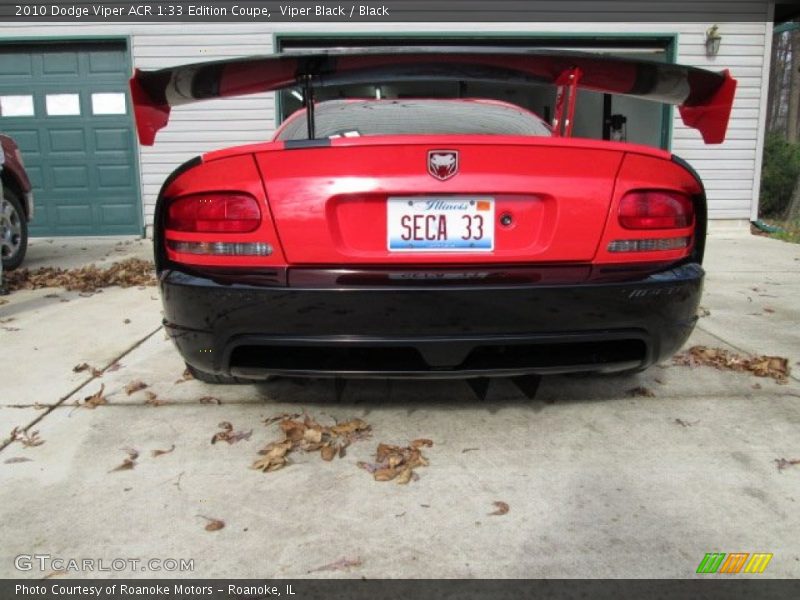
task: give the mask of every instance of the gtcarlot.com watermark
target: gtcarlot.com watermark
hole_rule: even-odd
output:
[[[82,573],[105,572],[194,572],[194,559],[156,558],[147,559],[118,557],[109,559],[97,558],[87,558],[59,557],[48,554],[20,554],[15,557],[14,562],[15,568],[20,571],[63,572]]]

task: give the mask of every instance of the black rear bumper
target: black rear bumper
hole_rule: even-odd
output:
[[[672,355],[687,339],[695,325],[704,272],[698,264],[687,264],[629,281],[596,283],[534,283],[520,277],[508,283],[485,281],[426,283],[379,281],[359,278],[359,271],[308,271],[316,277],[297,277],[295,286],[228,284],[223,278],[163,270],[160,281],[165,311],[165,326],[187,363],[203,371],[256,379],[274,375],[373,377],[447,377],[500,376],[591,371],[606,372],[644,368]]]

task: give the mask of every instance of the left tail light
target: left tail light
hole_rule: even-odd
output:
[[[262,178],[251,155],[244,154],[212,160],[200,157],[186,163],[173,172],[161,192],[156,206],[155,225],[157,260],[163,265],[187,265],[201,267],[243,268],[254,269],[283,267],[285,261],[271,213]]]
[[[208,194],[196,194],[173,199],[168,206],[165,229],[174,231],[200,233],[245,233],[255,231],[261,223],[261,210],[256,199],[246,194],[222,193],[212,193]]]
[[[267,257],[273,254],[274,248],[270,243],[253,237],[262,225],[262,211],[257,199],[246,193],[223,192],[219,193],[200,193],[181,196],[168,200],[165,219],[166,247],[172,258],[182,262],[205,263],[204,256],[213,260],[212,264],[225,264],[213,259],[257,257]],[[183,254],[184,260],[178,259]]]

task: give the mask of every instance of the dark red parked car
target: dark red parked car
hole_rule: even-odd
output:
[[[190,367],[200,379],[220,382],[280,375],[379,377],[514,377],[578,371],[612,372],[644,368],[675,353],[692,332],[702,289],[707,200],[701,180],[686,162],[664,150],[625,143],[571,137],[577,89],[582,88],[678,105],[684,124],[700,131],[707,144],[724,140],[736,84],[730,75],[677,65],[586,54],[528,50],[435,48],[391,51],[336,52],[256,57],[136,73],[131,83],[140,141],[150,145],[176,105],[207,99],[292,87],[303,92],[305,109],[289,119],[269,142],[207,153],[179,167],[164,183],[156,205],[154,239],[167,330]],[[500,81],[506,84],[556,86],[555,118],[550,124],[519,106],[477,99],[314,100],[314,89],[325,85],[440,80]]]
[[[0,252],[3,270],[11,270],[16,268],[22,263],[27,249],[28,233],[27,225],[33,216],[33,196],[30,182],[25,170],[19,149],[13,139],[0,133],[0,165],[2,181],[2,196],[0,196]]]

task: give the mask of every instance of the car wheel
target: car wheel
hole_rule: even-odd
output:
[[[21,202],[14,191],[3,185],[3,193],[0,199],[0,255],[2,259],[3,270],[12,270],[18,267],[22,262],[26,253],[28,237],[27,224]]]
[[[251,384],[258,383],[258,381],[230,376],[211,373],[197,369],[187,363],[186,366],[188,370],[196,380],[212,384]]]

